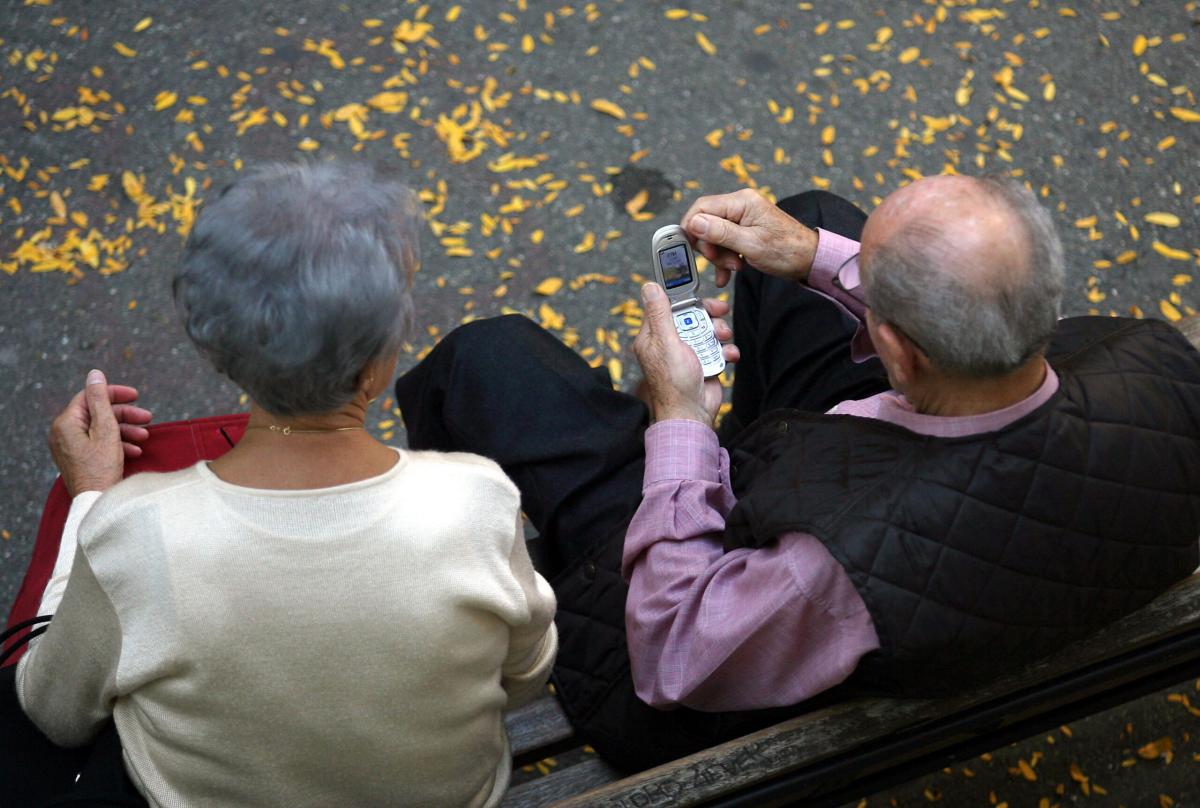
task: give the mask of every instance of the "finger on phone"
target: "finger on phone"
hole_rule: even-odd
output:
[[[728,302],[717,298],[704,298],[703,303],[704,307],[711,317],[723,317],[730,311],[731,307]]]
[[[699,213],[704,213],[719,217],[736,223],[740,222],[746,211],[745,198],[737,192],[723,194],[703,196],[698,198],[691,206],[681,220],[681,225],[687,232],[692,218]]]
[[[733,338],[733,333],[732,329],[724,319],[714,318],[712,320],[715,335],[720,342],[727,342]]]

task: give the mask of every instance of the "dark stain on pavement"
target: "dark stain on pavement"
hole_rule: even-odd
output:
[[[642,190],[646,190],[648,194],[647,202],[640,210],[652,213],[658,213],[664,210],[673,200],[676,188],[659,170],[628,165],[611,178],[613,189],[610,196],[619,211],[623,212],[626,204]]]

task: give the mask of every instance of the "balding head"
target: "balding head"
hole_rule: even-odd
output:
[[[866,299],[875,319],[893,324],[918,345],[936,366],[948,373],[976,377],[998,375],[1012,371],[1043,349],[1057,322],[1064,280],[1062,248],[1049,215],[1027,189],[1009,178],[942,176],[921,180],[890,195],[869,218],[863,233],[861,264]]]

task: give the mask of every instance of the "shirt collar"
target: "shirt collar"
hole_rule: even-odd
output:
[[[942,416],[917,413],[903,395],[894,392],[884,394],[880,401],[879,418],[920,434],[938,437],[951,438],[996,431],[1022,418],[1047,402],[1059,388],[1059,378],[1049,363],[1044,361],[1045,367],[1045,378],[1037,390],[1025,399],[1001,409],[985,413],[963,416]]]

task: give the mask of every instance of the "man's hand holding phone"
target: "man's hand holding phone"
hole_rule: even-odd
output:
[[[744,189],[733,193],[701,197],[694,202],[682,219],[682,227],[696,242],[696,247],[716,267],[716,286],[725,287],[734,272],[743,268],[747,262],[766,274],[801,282],[806,281],[815,255],[818,238],[817,232],[805,226],[751,189]]]
[[[680,338],[676,330],[670,301],[662,287],[654,283],[646,283],[642,289],[644,315],[643,326],[634,343],[634,351],[642,368],[652,417],[656,421],[679,419],[694,420],[711,426],[723,399],[721,387],[716,377],[705,379],[695,352]],[[729,312],[729,303],[708,298],[702,302],[711,319],[726,362],[737,362],[740,352],[730,341],[733,335],[730,326],[721,318]]]

